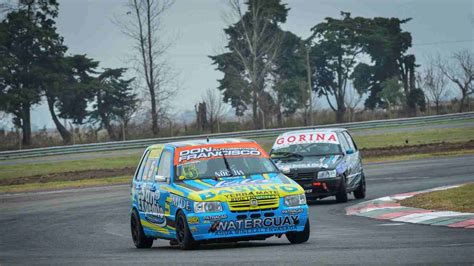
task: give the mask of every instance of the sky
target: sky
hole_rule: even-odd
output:
[[[418,64],[422,65],[427,62],[430,55],[440,54],[444,56],[463,49],[474,51],[474,42],[468,40],[474,40],[474,0],[297,0],[283,0],[290,9],[286,23],[282,27],[304,38],[309,36],[311,27],[323,21],[325,17],[340,17],[340,11],[350,12],[353,16],[414,18],[403,26],[404,30],[411,32],[414,45],[408,52],[416,54]],[[170,67],[177,73],[180,89],[175,99],[180,104],[172,105],[174,113],[194,109],[194,105],[208,88],[216,88],[223,73],[217,71],[208,56],[216,54],[223,50],[226,43],[223,31],[226,25],[223,15],[227,11],[226,0],[176,0],[174,5],[163,15],[161,34],[167,39],[173,40],[173,46],[168,50],[167,57]],[[111,20],[116,16],[126,16],[125,0],[59,0],[60,4],[59,16],[57,20],[58,31],[63,36],[71,54],[85,54],[99,61],[101,68],[128,67],[127,59],[130,55],[132,43]],[[50,115],[44,103],[32,109],[32,130],[45,127],[54,128]]]

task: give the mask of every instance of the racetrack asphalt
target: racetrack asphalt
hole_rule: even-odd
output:
[[[474,264],[474,230],[388,222],[353,216],[345,216],[345,207],[361,202],[351,196],[348,203],[338,204],[331,198],[310,204],[311,228],[311,238],[306,244],[290,245],[285,237],[258,241],[223,244],[204,245],[199,250],[183,251],[169,245],[167,241],[157,240],[152,249],[139,250],[134,247],[130,236],[129,223],[130,193],[128,185],[51,192],[0,195],[0,265],[21,264],[130,264],[141,263],[162,265],[166,263],[194,265],[199,264],[239,264],[292,264],[296,265],[335,264],[379,264],[418,263],[431,264],[435,263]],[[366,164],[365,169],[367,178],[368,200],[387,195],[422,190],[440,186],[474,182],[474,155],[469,156],[437,158],[408,161]]]

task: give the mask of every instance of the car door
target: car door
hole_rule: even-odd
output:
[[[159,192],[154,185],[154,176],[156,175],[158,162],[163,149],[159,146],[157,147],[150,148],[143,163],[143,170],[140,171],[141,181],[135,189],[136,189],[138,196],[138,209],[144,228],[149,234],[158,235],[158,232],[155,227],[164,224],[163,210],[159,203],[161,196]]]
[[[140,201],[143,197],[142,182],[142,177],[145,170],[146,161],[147,161],[150,152],[151,151],[147,149],[144,153],[136,170],[133,178],[131,187],[132,207],[133,207],[138,210],[139,214],[141,213],[140,202]]]
[[[347,131],[343,131],[342,134],[344,137],[347,143],[349,150],[347,151],[349,151],[347,155],[347,162],[350,169],[350,172],[348,176],[348,187],[353,187],[353,188],[357,187],[358,184],[361,178],[362,165],[361,162],[360,157],[360,153],[357,148],[352,138]]]
[[[150,188],[155,194],[155,198],[157,205],[156,209],[154,214],[157,220],[156,225],[161,228],[157,231],[158,234],[165,237],[171,237],[174,233],[174,229],[170,227],[170,223],[173,219],[170,219],[170,199],[169,184],[171,179],[172,159],[172,151],[169,149],[164,149],[161,155],[157,164],[156,170],[153,176],[153,181]]]

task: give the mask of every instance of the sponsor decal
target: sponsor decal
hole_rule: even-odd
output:
[[[143,192],[138,194],[138,206],[140,210],[145,213],[145,219],[157,225],[162,227],[166,226],[166,221],[163,208],[159,205],[160,195],[161,197],[159,190],[153,192],[145,188],[141,191]]]
[[[193,226],[191,226],[190,229],[191,232],[193,233],[198,231],[197,227]]]
[[[198,217],[196,216],[192,216],[188,217],[188,224],[199,224],[199,222],[200,222]]]
[[[181,162],[186,161],[204,159],[208,159],[213,157],[217,157],[228,156],[228,157],[235,156],[261,156],[261,152],[256,148],[223,148],[205,147],[200,148],[196,148],[187,150],[184,150],[179,153],[178,163],[183,163]]]
[[[205,216],[204,219],[205,222],[208,222],[220,220],[227,219],[228,216],[225,214],[221,214],[221,215]]]
[[[205,201],[210,200],[219,196],[229,198],[233,198],[244,197],[243,200],[247,199],[256,195],[266,194],[279,195],[279,193],[285,194],[286,193],[293,193],[299,191],[299,186],[294,185],[290,184],[258,184],[260,185],[243,186],[227,187],[219,189],[211,189],[207,190],[197,193],[201,200]]]
[[[291,169],[312,168],[330,168],[330,165],[332,165],[340,158],[339,154],[334,156],[328,157],[321,157],[318,161],[312,162],[290,163],[286,163],[279,160],[275,161],[277,166],[281,171],[285,173],[289,173]]]
[[[252,219],[239,220],[221,221],[215,221],[211,226],[209,230],[210,233],[214,233],[220,235],[240,234],[249,233],[274,232],[277,231],[286,231],[295,230],[297,225],[299,224],[299,215],[286,215],[288,216],[271,217]]]
[[[318,143],[322,143],[339,144],[339,142],[336,133],[322,132],[307,132],[309,133],[304,133],[287,135],[278,137],[273,146],[274,150],[276,148],[286,147],[292,145],[299,144]]]
[[[312,189],[306,189],[304,190],[306,194],[311,194],[312,193]]]
[[[244,179],[242,180],[225,181],[221,181],[217,183],[214,187],[218,188],[225,187],[230,187],[244,185],[263,184],[268,183],[271,181],[267,179],[257,180],[248,179]]]
[[[299,214],[303,212],[303,209],[301,208],[297,208],[293,209],[286,209],[282,210],[283,215],[284,214],[295,215]]]
[[[218,144],[210,145],[192,146],[177,148],[175,152],[174,164],[176,165],[185,163],[193,161],[204,160],[215,158],[219,158],[224,156],[229,157],[263,157],[268,158],[268,155],[262,149],[258,144],[251,142],[247,143],[234,143]]]
[[[172,194],[170,196],[171,200],[171,204],[177,207],[177,208],[184,209],[190,211],[191,209],[191,202],[188,200],[182,197]]]

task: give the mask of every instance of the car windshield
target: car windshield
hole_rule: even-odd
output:
[[[174,162],[176,171],[175,178],[177,181],[182,180],[226,177],[247,175],[274,172],[279,172],[269,157],[261,148],[257,143],[233,143],[231,144],[223,144],[183,147],[176,150]]]
[[[222,158],[223,157],[213,159],[192,161],[181,165],[177,165],[176,170],[176,175],[178,180],[193,179],[215,178],[222,177],[238,176],[274,172],[278,171],[270,160],[269,158],[257,157],[244,157]],[[225,160],[227,160],[228,168],[225,161]]]
[[[320,156],[329,155],[342,154],[341,149],[339,144],[321,143],[310,143],[308,144],[297,144],[272,150],[271,154],[272,158],[297,158],[299,154],[299,156]],[[296,153],[296,156],[292,155]]]

